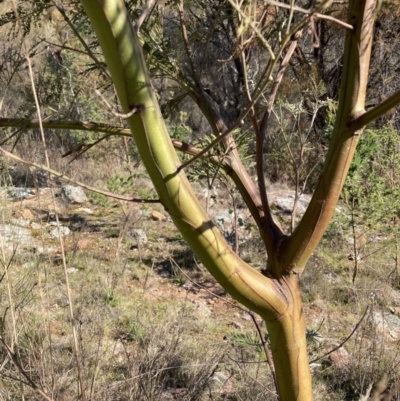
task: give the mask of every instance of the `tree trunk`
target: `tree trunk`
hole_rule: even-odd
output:
[[[271,349],[277,377],[279,397],[281,401],[307,400],[311,401],[313,399],[312,392],[312,383],[308,359],[305,329],[301,295],[299,283],[299,279],[297,274],[281,278],[281,289],[288,303],[288,308],[284,313],[279,315],[274,319],[265,319],[266,324],[270,339]]]
[[[276,235],[269,251],[267,270],[264,275],[248,265],[235,254],[226,242],[223,236],[204,211],[194,193],[183,171],[179,169],[180,162],[174,150],[153,92],[137,34],[129,19],[123,0],[81,0],[91,21],[100,43],[124,113],[137,112],[127,119],[142,159],[158,193],[160,201],[189,245],[212,275],[232,297],[262,317],[266,323],[270,338],[278,385],[280,401],[312,401],[311,378],[307,355],[305,330],[299,282],[301,273],[329,223],[344,182],[361,131],[356,132],[350,128],[351,122],[363,113],[371,43],[374,6],[374,0],[352,0],[349,6],[350,10],[349,21],[355,27],[348,35],[345,49],[344,72],[338,116],[324,171],[305,216],[291,236]],[[265,236],[271,227],[265,225]]]

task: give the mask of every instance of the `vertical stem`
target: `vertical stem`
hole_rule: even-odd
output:
[[[271,371],[273,378],[276,390],[278,393],[278,385],[276,375],[275,367],[271,357],[271,354],[266,340],[263,332],[260,325],[255,316],[254,313],[250,312],[249,313],[257,330],[258,335],[261,341],[265,356],[266,356],[267,362]]]
[[[349,4],[348,21],[354,27],[353,31],[347,33],[344,52],[341,88],[335,123],[323,170],[308,208],[293,233],[281,247],[281,262],[290,269],[298,269],[299,265],[304,266],[320,241],[332,217],[350,167],[358,141],[363,130],[363,126],[358,130],[351,129],[351,122],[364,113],[370,61],[376,5],[376,0],[351,0]]]
[[[133,175],[134,170],[133,169],[132,161],[129,153],[129,149],[128,138],[125,136],[123,136],[123,140],[124,148],[126,156],[127,166],[128,164],[128,169],[130,174]]]
[[[142,260],[142,249],[140,241],[138,239],[137,244],[139,259],[140,265],[141,267],[143,263]]]
[[[128,138],[125,136],[123,136],[123,142],[126,160],[128,167],[129,172],[132,177],[134,172],[132,163],[131,158],[129,153],[129,149]],[[115,88],[112,89],[114,89],[115,102],[118,106],[118,97]],[[121,126],[125,125],[124,124],[123,120],[120,116],[119,119],[119,121]],[[119,111],[118,108],[117,111]]]
[[[295,163],[295,192],[293,205],[291,215],[291,234],[292,234],[295,228],[296,220],[296,215],[298,202],[300,197],[299,192],[300,194],[300,171],[299,173],[300,168],[299,163]]]
[[[277,379],[279,397],[280,401],[312,401],[312,383],[307,351],[306,342],[304,318],[302,311],[302,303],[298,276],[294,275],[290,277],[284,277],[279,283],[281,289],[287,298],[288,306],[287,311],[275,320],[265,320],[269,335],[271,348]]]
[[[395,234],[395,254],[394,258],[395,264],[395,279],[397,280],[399,277],[399,251],[398,232],[398,221],[397,216],[394,216],[393,219]]]
[[[235,243],[235,252],[238,256],[239,254],[239,241],[238,224],[237,207],[235,195],[232,192],[231,197],[232,195],[232,202],[234,217],[234,223]]]
[[[353,244],[354,263],[354,267],[352,281],[354,285],[355,281],[358,271],[358,255],[357,238],[356,227],[354,217],[354,210],[355,208],[354,199],[352,200],[351,221],[352,230]]]

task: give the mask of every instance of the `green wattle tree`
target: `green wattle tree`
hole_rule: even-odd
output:
[[[314,27],[314,18],[323,18],[330,1],[307,10],[272,1],[276,7],[289,7],[287,21],[277,49],[273,50],[257,24],[253,23],[235,1],[227,0],[226,4],[242,24],[235,32],[243,50],[236,55],[246,67],[243,32],[252,31],[270,56],[259,84],[251,91],[246,68],[242,68],[242,81],[247,104],[237,121],[228,127],[200,80],[196,78],[196,66],[191,55],[184,18],[183,1],[177,2],[182,41],[193,77],[181,83],[207,119],[216,138],[204,151],[186,146],[186,151],[196,157],[200,157],[217,144],[224,148],[224,158],[218,161],[236,185],[257,226],[268,255],[265,268],[260,272],[246,263],[234,252],[201,206],[185,174],[185,169],[176,154],[174,146],[179,148],[183,146],[170,138],[154,92],[143,52],[152,50],[148,43],[139,40],[138,31],[147,11],[133,25],[123,0],[81,0],[98,39],[121,106],[143,162],[157,191],[160,201],[187,242],[203,264],[227,292],[236,300],[262,317],[267,325],[276,375],[280,401],[312,401],[312,383],[307,354],[305,330],[300,285],[301,276],[311,255],[320,241],[332,217],[351,163],[359,139],[366,125],[400,103],[400,91],[366,112],[365,102],[377,5],[375,0],[349,0],[347,22],[335,20],[331,15],[324,16],[347,30],[342,59],[341,84],[335,123],[323,167],[307,210],[291,234],[285,233],[276,221],[269,206],[264,180],[263,153],[269,118],[282,78],[304,29],[308,26]],[[252,181],[241,160],[231,133],[245,118],[251,122],[256,140],[257,185]],[[263,107],[258,101],[272,81],[272,91]],[[255,111],[255,105],[264,112],[261,118]],[[1,125],[11,125],[19,123],[2,120]],[[292,14],[298,12],[301,17],[293,19]],[[88,130],[95,126],[85,124]],[[84,126],[75,123],[76,129]]]

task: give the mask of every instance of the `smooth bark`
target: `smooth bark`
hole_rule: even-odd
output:
[[[200,205],[183,170],[170,139],[152,87],[136,31],[127,14],[123,0],[81,0],[95,30],[124,113],[129,113],[135,109],[139,111],[127,119],[131,134],[135,140],[141,157],[158,193],[160,201],[185,239],[205,266],[232,297],[262,317],[266,323],[269,334],[278,383],[280,401],[312,401],[311,378],[307,355],[304,321],[299,280],[307,262],[323,235],[332,217],[359,139],[365,124],[399,103],[400,95],[396,94],[369,112],[364,111],[376,4],[376,0],[350,0],[349,7],[347,37],[345,43],[341,89],[336,122],[324,167],[309,207],[292,235],[286,237],[272,220],[264,220],[266,205],[262,205],[260,193],[241,163],[231,137],[227,136],[224,143],[227,153],[222,166],[232,177],[256,221],[264,241],[268,246],[268,267],[262,273],[252,268],[235,254]],[[198,83],[198,87],[192,88],[191,96],[195,99],[217,135],[228,129]],[[92,129],[108,133],[109,127],[87,123],[71,123],[64,126],[58,122],[51,122],[48,127]],[[14,126],[15,120],[1,119],[0,126]],[[28,128],[35,126],[35,121],[25,122],[21,120],[19,126]],[[117,129],[114,134],[127,135],[127,130]],[[196,154],[197,148],[186,148],[189,153]],[[176,147],[185,148],[182,144],[176,143]]]
[[[124,113],[139,105],[142,111],[127,119],[141,156],[159,195],[160,200],[187,242],[196,253],[201,261],[225,289],[238,301],[260,315],[267,323],[272,342],[272,348],[282,400],[312,400],[311,383],[305,341],[303,318],[301,312],[300,294],[297,276],[289,277],[279,281],[272,277],[265,276],[248,265],[233,252],[218,229],[213,224],[200,205],[183,171],[177,172],[179,161],[172,146],[155,97],[153,93],[137,35],[128,17],[122,0],[112,0],[96,1],[88,0],[82,2],[91,21],[100,43]]]

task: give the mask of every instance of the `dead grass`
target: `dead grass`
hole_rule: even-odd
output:
[[[139,259],[137,248],[125,238],[118,235],[109,235],[110,230],[121,230],[123,218],[120,209],[109,209],[109,213],[93,215],[81,215],[83,223],[65,240],[65,245],[74,313],[73,322],[69,317],[68,302],[57,240],[48,238],[45,220],[42,230],[35,230],[35,239],[51,246],[52,252],[40,254],[27,250],[25,244],[18,244],[17,252],[7,249],[2,260],[8,268],[12,299],[1,297],[0,308],[3,312],[2,335],[5,345],[13,346],[24,370],[52,399],[69,400],[77,398],[77,372],[72,338],[71,325],[77,330],[84,371],[86,396],[96,399],[164,400],[178,398],[184,400],[214,399],[241,399],[249,394],[248,383],[257,380],[264,383],[268,374],[264,368],[230,360],[234,345],[225,339],[227,333],[234,332],[232,321],[238,319],[229,307],[206,291],[196,288],[189,290],[180,287],[170,261],[174,258],[185,271],[212,291],[217,289],[214,280],[194,263],[193,255],[182,242],[171,222],[153,222],[148,215],[134,225],[146,230],[150,242],[143,247],[142,264]],[[17,398],[42,399],[30,386],[20,384],[21,376],[19,368],[11,361],[3,345],[0,395],[5,398]],[[60,220],[72,229],[77,212],[68,210],[60,215]],[[262,385],[251,385],[251,392],[257,400],[265,391]],[[3,207],[3,225],[12,218],[12,210]],[[34,210],[37,205],[31,201],[21,203],[20,208],[30,207]],[[238,361],[243,352],[234,348]],[[11,316],[11,308],[16,316],[15,323]],[[7,284],[5,278],[0,284],[3,288]],[[15,347],[14,337],[18,337],[18,347]],[[83,239],[87,244],[80,249]],[[164,240],[159,241],[160,231]]]
[[[78,400],[77,371],[71,327],[77,330],[84,375],[85,391],[89,399],[116,400],[274,400],[273,384],[262,353],[251,341],[257,342],[254,325],[243,318],[243,313],[232,306],[230,300],[196,259],[170,221],[153,221],[150,216],[153,209],[166,214],[160,205],[131,206],[113,200],[89,205],[93,215],[70,208],[60,210],[59,219],[73,231],[65,240],[66,257],[74,314],[71,322],[59,247],[56,239],[49,238],[47,225],[53,218],[52,211],[46,210],[51,201],[44,197],[40,202],[36,200],[12,203],[4,201],[0,226],[15,221],[16,211],[29,208],[42,228],[30,228],[37,243],[47,247],[47,252],[37,252],[34,247],[19,243],[14,254],[11,246],[3,247],[2,266],[8,266],[8,275],[0,283],[2,294],[6,294],[9,286],[11,297],[3,295],[0,300],[2,338],[5,344],[13,348],[25,372],[54,400]],[[316,331],[324,338],[321,343],[310,341],[310,359],[317,358],[338,344],[350,333],[367,306],[371,308],[369,315],[352,338],[344,345],[347,355],[344,365],[339,366],[327,356],[313,365],[315,400],[357,400],[386,374],[388,378],[388,388],[392,389],[399,380],[399,365],[398,342],[391,340],[372,319],[372,311],[385,313],[400,306],[393,265],[394,244],[379,251],[379,243],[370,243],[367,238],[362,245],[373,253],[362,261],[356,283],[352,284],[353,261],[348,259],[349,247],[345,232],[336,225],[328,231],[326,239],[310,261],[303,279],[304,308],[308,329]],[[29,385],[20,383],[23,378],[4,345],[0,350],[1,376],[0,396],[6,399],[43,399]],[[68,174],[101,187],[107,186],[108,173],[125,175],[123,165],[113,160],[107,172],[97,166],[108,161],[100,156],[82,158],[68,166]],[[255,234],[240,247],[241,255],[254,266],[261,268],[265,263],[265,253]],[[133,190],[144,196],[153,196],[153,189],[141,168],[133,178]],[[149,242],[140,248],[126,237],[126,228],[144,229]],[[225,193],[223,201],[213,207],[229,208],[229,198]],[[117,186],[116,191],[126,190]],[[200,184],[196,190],[201,194]]]

